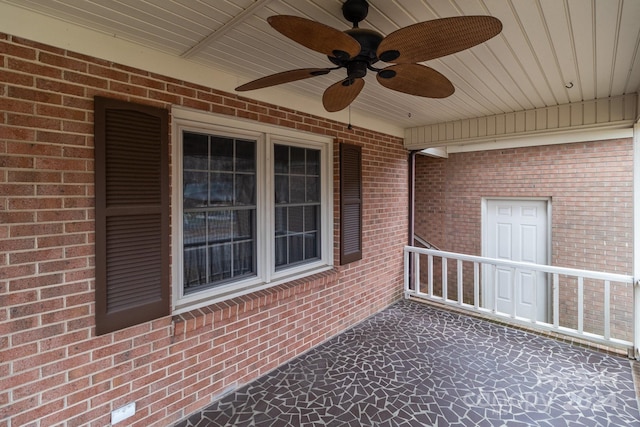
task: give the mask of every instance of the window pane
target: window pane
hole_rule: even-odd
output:
[[[288,217],[287,213],[289,208],[283,207],[279,207],[275,209],[275,232],[276,236],[282,235],[287,233],[288,227]]]
[[[303,252],[304,248],[303,235],[293,235],[289,237],[289,264],[301,261],[303,260]]]
[[[304,235],[305,245],[305,260],[313,259],[318,258],[318,243],[317,233],[308,233]]]
[[[207,205],[208,197],[208,183],[207,179],[208,175],[206,172],[189,172],[185,171],[183,175],[183,206],[186,208],[201,207]]]
[[[232,204],[234,192],[233,189],[233,174],[227,173],[210,173],[210,205],[215,206],[228,206]]]
[[[274,167],[275,173],[280,174],[289,174],[289,147],[281,145],[274,145]]]
[[[306,150],[306,173],[308,176],[311,175],[320,176],[320,150]]]
[[[227,279],[231,277],[231,244],[226,244],[222,245],[211,246],[209,250],[210,278],[209,277],[210,283]]]
[[[289,203],[289,181],[288,176],[284,175],[275,175],[275,203]]]
[[[282,237],[277,237],[275,240],[275,266],[277,267],[282,266],[287,264],[287,237],[286,236]]]
[[[317,231],[318,227],[319,219],[319,213],[320,211],[319,206],[305,206],[304,209],[304,231]]]
[[[183,277],[185,288],[193,287],[207,283],[207,255],[206,246],[197,247],[185,248],[184,253],[184,264],[183,268],[184,272]]]
[[[254,273],[254,258],[253,245],[249,242],[240,243],[234,244],[233,276],[236,277],[249,275]]]
[[[233,139],[218,137],[212,137],[211,152],[211,170],[216,171],[233,171],[234,149],[234,143]]]
[[[206,226],[206,222],[205,215],[198,213],[186,213],[183,219],[183,234],[184,250],[183,254],[184,260],[183,266],[184,274],[184,287],[194,286],[206,283],[207,277]]]
[[[208,243],[215,244],[227,242],[231,241],[232,225],[231,221],[232,215],[232,211],[223,211],[221,212],[210,212],[208,215]]]
[[[288,231],[291,233],[297,233],[305,231],[303,227],[304,222],[303,209],[302,205],[297,207],[293,207],[289,208],[289,222]]]
[[[305,203],[305,180],[304,176],[290,176],[290,203]]]
[[[209,156],[208,149],[208,136],[204,135],[189,133],[183,133],[183,168],[186,170],[208,170],[208,157]]]
[[[185,248],[190,247],[198,246],[206,244],[206,216],[202,213],[185,213],[183,217],[183,243]]]
[[[303,175],[306,173],[305,162],[305,149],[297,147],[290,147],[291,162],[290,163],[290,174],[296,174]]]
[[[250,175],[236,174],[235,193],[235,205],[238,206],[255,205],[256,201],[256,180],[255,175]]]
[[[306,202],[320,202],[320,187],[319,178],[315,177],[307,177],[306,184]]]
[[[233,226],[233,241],[244,240],[250,240],[254,238],[253,232],[254,228],[253,210],[242,210],[240,211],[236,211],[233,213],[234,217]]]
[[[255,153],[256,149],[254,141],[236,141],[236,172],[256,172],[256,157]]]

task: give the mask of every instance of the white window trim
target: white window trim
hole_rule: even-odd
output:
[[[171,196],[172,212],[172,303],[173,313],[177,314],[275,286],[287,281],[299,279],[312,274],[333,268],[333,138],[290,129],[178,107],[173,107],[172,112],[172,192]],[[182,238],[182,167],[181,140],[183,130],[203,133],[255,138],[258,142],[257,153],[257,178],[264,177],[269,181],[257,194],[257,229],[264,232],[256,235],[257,258],[256,263],[258,276],[185,295],[183,291]],[[321,218],[321,239],[322,245],[320,260],[276,272],[266,256],[267,252],[273,254],[275,241],[272,237],[274,233],[273,198],[265,191],[272,188],[273,171],[271,148],[278,143],[320,149],[322,157]]]

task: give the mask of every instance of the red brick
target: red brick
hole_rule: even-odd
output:
[[[24,141],[17,142],[9,142],[7,145],[7,152],[11,154],[23,154],[29,156],[60,156],[62,153],[62,149],[58,147],[49,144],[35,143]],[[38,136],[44,131],[38,131]]]
[[[23,212],[9,211],[0,211],[0,223],[9,224],[31,223],[34,222],[34,212],[29,212],[21,211]]]
[[[35,131],[31,129],[25,129],[20,127],[14,126],[4,126],[0,125],[0,138],[7,141],[12,140],[32,141],[35,140]]]
[[[58,425],[61,423],[65,423],[66,421],[80,413],[87,411],[89,405],[85,402],[72,406],[65,405],[64,409],[47,416],[42,419],[41,425]]]
[[[19,182],[28,183],[35,182],[33,183],[48,182],[61,182],[62,178],[62,174],[59,172],[49,172],[34,170],[30,171],[9,171],[8,176],[10,182],[14,182],[19,183]]]
[[[166,83],[160,80],[152,79],[147,77],[132,75],[130,78],[130,82],[131,84],[145,87],[162,91],[166,90]]]
[[[30,60],[36,59],[36,53],[35,49],[17,44],[4,41],[0,42],[0,54],[5,54],[3,55],[18,57]]]
[[[56,67],[66,69],[70,69],[81,72],[86,72],[87,68],[87,63],[66,57],[62,55],[54,54],[47,52],[39,52],[38,59],[41,63],[50,65]]]
[[[29,422],[43,417],[54,412],[62,410],[65,406],[64,397],[62,397],[57,400],[52,401],[45,404],[38,405],[37,407],[32,408],[26,413],[18,415],[13,418],[13,422],[17,425],[24,426]]]
[[[35,198],[31,197],[27,198],[20,198],[14,197],[9,200],[8,206],[9,210],[31,210],[31,211],[43,209],[62,209],[62,200],[57,198]]]
[[[54,274],[46,275],[42,274],[35,277],[22,278],[14,279],[9,282],[9,288],[11,292],[15,292],[29,289],[29,290],[33,289],[62,283],[62,274]]]
[[[72,120],[85,120],[86,114],[84,111],[73,109],[63,106],[58,106],[46,104],[37,104],[36,107],[36,114],[40,116],[62,118]]]
[[[43,76],[56,79],[60,79],[62,76],[62,72],[60,69],[52,67],[46,65],[42,65],[29,61],[25,61],[21,59],[13,58],[9,58],[8,62],[8,68],[14,70],[25,73],[30,75],[34,75]]]
[[[8,96],[11,98],[27,100],[45,103],[60,105],[62,100],[61,96],[55,88],[50,92],[44,92],[39,90],[21,87],[9,86],[8,89]],[[38,86],[39,79],[35,82]]]
[[[38,248],[56,247],[68,246],[87,243],[87,239],[85,234],[63,234],[59,235],[37,237]],[[60,199],[52,199],[55,200],[60,201]],[[42,200],[48,200],[46,199],[39,199]]]
[[[41,210],[37,212],[37,222],[60,222],[77,221],[81,221],[86,220],[86,212],[82,210]]]
[[[86,87],[82,85],[78,85],[60,81],[41,78],[36,78],[36,88],[46,92],[41,92],[43,93],[52,92],[58,94],[55,98],[50,98],[47,103],[61,105],[62,103],[62,95],[82,96],[86,96]]]
[[[53,325],[40,328],[12,334],[11,341],[13,346],[17,346],[28,343],[41,340],[57,335],[61,334],[64,330],[64,325],[60,324]]]
[[[0,99],[0,110],[2,111],[19,113],[28,114],[34,114],[35,110],[33,102],[29,101],[25,101],[17,99],[12,99]],[[3,75],[9,73],[0,70],[0,80],[2,80]],[[19,76],[17,75],[12,77],[12,81]]]
[[[59,185],[53,184],[50,185],[46,184],[39,184],[36,188],[36,196],[82,196],[86,195],[87,191],[85,186],[81,185],[63,184]]]
[[[78,318],[84,316],[89,316],[91,313],[88,306],[79,306],[70,308],[57,310],[53,312],[41,314],[41,321],[42,325],[57,323]],[[88,331],[84,330],[85,331],[77,331],[72,334],[55,338],[59,339],[53,340],[47,340],[49,343],[54,342],[59,340],[66,343],[63,345],[68,345],[73,342],[65,342],[71,337],[86,337]]]
[[[39,373],[37,369],[31,369],[33,370],[25,371],[19,370],[14,374],[8,377],[0,379],[0,390],[10,390],[15,389],[27,383],[34,382],[40,378]],[[16,397],[12,400],[19,400],[27,395]]]
[[[73,395],[79,391],[83,391],[89,388],[90,384],[88,378],[83,378],[73,381],[67,381],[59,386],[46,390],[42,391],[42,401],[45,402],[53,400],[61,396],[69,396]],[[80,399],[80,401],[88,399],[85,391],[84,399]],[[71,403],[68,398],[69,405]]]
[[[44,378],[39,380],[14,389],[12,392],[13,399],[18,400],[28,396],[42,392],[65,383],[66,380],[64,372],[51,377]]]
[[[13,239],[5,239],[3,242],[3,250],[9,252],[25,250],[31,249],[35,248],[35,244],[36,240],[32,237],[33,238]]]
[[[29,225],[12,225],[10,229],[10,236],[13,237],[38,236],[49,235],[53,235],[62,233],[64,227],[60,224],[31,224]]]
[[[49,143],[70,145],[85,146],[87,145],[87,137],[83,135],[74,135],[67,132],[54,132],[46,130],[38,130],[36,140],[43,143]],[[48,148],[56,151],[56,153],[47,154],[45,155],[58,156],[62,156],[62,147],[58,147],[53,145],[41,145]]]
[[[29,263],[49,260],[56,259],[61,259],[63,255],[63,250],[60,248],[53,249],[34,250],[27,252],[18,252],[9,254],[10,263],[15,265],[25,263]]]

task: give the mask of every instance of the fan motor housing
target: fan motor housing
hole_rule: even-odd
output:
[[[361,50],[356,57],[349,59],[344,59],[330,56],[328,57],[331,62],[339,66],[348,67],[349,64],[355,61],[360,62],[364,62],[367,66],[375,63],[379,60],[376,53],[379,45],[384,37],[381,34],[372,30],[360,28],[353,28],[343,32],[357,40],[361,47]]]

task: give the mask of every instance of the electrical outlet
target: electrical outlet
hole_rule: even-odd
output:
[[[135,402],[133,402],[114,410],[111,414],[111,425],[115,424],[135,415],[136,407]]]

